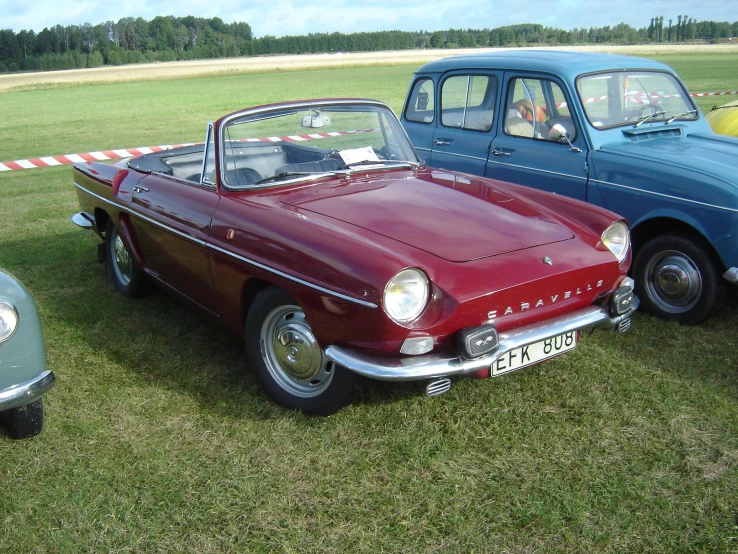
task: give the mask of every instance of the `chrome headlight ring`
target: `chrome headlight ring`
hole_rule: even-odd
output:
[[[619,263],[623,262],[627,255],[630,247],[630,234],[628,226],[622,221],[616,221],[609,226],[601,235],[601,241],[616,257]]]
[[[19,319],[17,311],[14,306],[4,301],[0,300],[0,343],[4,342],[12,336],[17,328]]]
[[[430,293],[430,281],[424,272],[416,268],[408,268],[400,271],[388,281],[384,291],[382,304],[385,312],[393,321],[399,324],[405,324],[419,317],[427,305]]]

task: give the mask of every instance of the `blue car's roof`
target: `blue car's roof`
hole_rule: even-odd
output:
[[[417,73],[443,72],[455,69],[490,69],[540,71],[557,74],[563,77],[572,79],[581,74],[605,70],[620,69],[654,69],[672,71],[669,67],[662,63],[637,57],[608,54],[564,51],[525,49],[506,50],[445,58],[428,63],[421,67]]]

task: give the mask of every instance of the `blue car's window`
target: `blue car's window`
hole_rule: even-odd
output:
[[[511,81],[506,102],[506,109],[504,130],[507,135],[544,140],[550,140],[549,135],[554,125],[558,124],[564,127],[570,139],[574,140],[576,133],[576,128],[571,117],[565,95],[557,83],[546,79],[528,78],[516,78]]]
[[[640,70],[593,74],[580,77],[577,82],[578,93],[588,119],[595,128],[605,129],[617,126],[634,124],[644,119],[648,121],[665,121],[677,116],[681,120],[697,119],[697,112],[689,113],[696,109],[689,96],[678,81],[670,73]]]
[[[441,94],[441,121],[444,126],[486,132],[491,128],[494,114],[493,110],[496,96],[497,82],[494,77],[478,75],[460,75],[450,77],[443,82]]]
[[[432,123],[434,120],[434,109],[435,103],[434,84],[432,80],[428,78],[424,78],[417,81],[413,87],[409,99],[405,114],[405,119],[409,121],[421,123]]]

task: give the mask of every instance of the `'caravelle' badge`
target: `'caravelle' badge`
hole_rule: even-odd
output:
[[[546,256],[546,257],[543,258],[543,262],[547,265],[552,266],[552,262],[551,258],[550,258]]]

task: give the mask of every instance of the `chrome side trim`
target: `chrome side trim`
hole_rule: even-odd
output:
[[[249,264],[274,274],[327,294],[370,308],[377,308],[376,304],[333,291],[320,286],[290,275],[286,273],[267,266],[263,264],[224,249],[211,243],[207,243],[207,247],[234,258],[245,263]]]
[[[738,285],[738,267],[732,267],[723,274],[723,278],[732,284]]]
[[[364,376],[379,380],[396,381],[408,381],[461,375],[488,368],[511,350],[522,347],[565,333],[591,327],[612,330],[635,312],[639,303],[634,296],[634,306],[628,313],[615,317],[610,317],[608,307],[591,306],[553,321],[533,324],[507,332],[500,333],[500,345],[497,351],[472,360],[467,360],[452,354],[438,354],[401,358],[388,358],[355,352],[346,348],[330,345],[326,350],[326,356],[337,364]]]
[[[559,176],[583,181],[587,181],[587,177],[578,176],[574,175],[557,172],[535,168],[527,166],[523,166],[514,164],[503,163],[491,160],[487,160],[489,164],[497,165],[519,169],[524,169],[537,172],[546,174]]]
[[[118,203],[119,202],[114,202],[99,195],[91,191],[79,184],[75,180],[74,186],[87,193],[101,200],[106,203],[122,209],[127,211],[128,207],[126,205]]]
[[[641,193],[661,197],[711,208],[737,213],[738,213],[738,209],[730,208],[702,202],[671,195],[650,191],[642,189],[600,180],[592,179],[591,182],[612,187],[621,188]]]
[[[165,230],[175,234],[196,243],[201,246],[206,247],[232,257],[240,261],[259,268],[279,276],[332,296],[370,308],[378,308],[376,304],[349,296],[314,284],[240,255],[210,243],[203,241],[158,222],[131,209],[127,206],[106,199],[88,190],[75,182],[75,186],[97,198]]]
[[[31,403],[38,399],[55,385],[55,375],[49,370],[45,370],[34,378],[28,381],[12,386],[0,391],[0,412],[22,406]]]
[[[436,149],[432,151],[435,154],[439,154],[439,153],[452,156],[486,162],[488,158],[483,158],[481,157],[461,154],[453,152],[448,152],[440,149]]]
[[[130,214],[153,225],[191,241],[201,246],[207,246],[206,242],[200,239],[194,237],[188,234],[168,226],[149,217],[142,214],[136,210],[131,209],[129,206],[110,201],[97,194],[90,191],[75,182],[75,185],[86,192],[107,203],[113,205]]]

